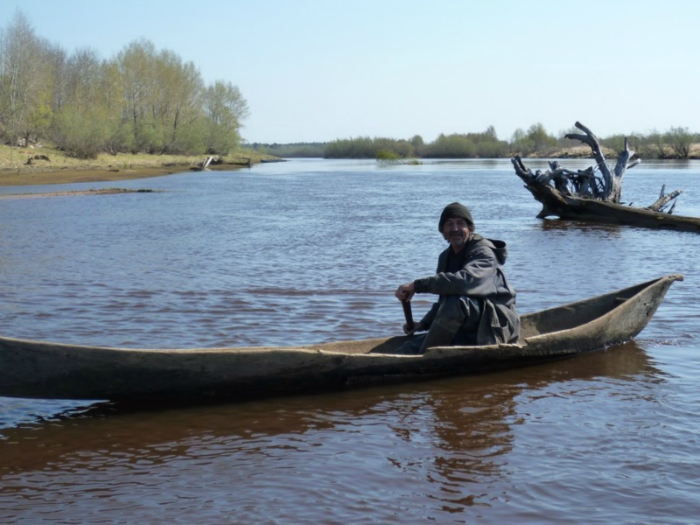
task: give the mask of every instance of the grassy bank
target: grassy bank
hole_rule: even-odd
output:
[[[191,170],[204,160],[205,156],[133,154],[99,155],[97,159],[82,160],[69,157],[53,147],[15,148],[0,144],[0,186],[47,185],[80,182],[103,182],[145,178],[180,173]],[[222,158],[222,164],[209,166],[213,170],[229,170],[244,167],[249,160],[252,165],[264,160],[276,159],[277,157],[246,148],[241,148],[228,156]],[[528,158],[591,158],[591,152],[588,145],[564,148],[555,148],[529,155]],[[604,153],[613,165],[618,155],[612,150],[602,147]],[[693,144],[691,158],[700,158],[700,144]]]
[[[50,147],[14,148],[0,144],[0,186],[46,185],[79,182],[117,181],[122,180],[152,177],[188,171],[204,160],[205,156],[130,154],[100,154],[97,159],[81,160],[66,156],[60,151]],[[263,159],[275,158],[249,149],[240,149],[230,155],[222,158],[222,164],[210,167],[213,169],[235,169],[243,166],[249,159],[252,164],[258,163]]]

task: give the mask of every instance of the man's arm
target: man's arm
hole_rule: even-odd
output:
[[[493,276],[498,268],[498,262],[492,249],[485,246],[474,249],[465,265],[460,271],[452,273],[446,272],[437,273],[436,275],[414,280],[413,293],[430,293],[438,295],[468,295],[472,293],[481,292],[484,286],[493,281]]]

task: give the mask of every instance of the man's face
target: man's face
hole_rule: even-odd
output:
[[[460,251],[465,246],[470,234],[470,230],[467,222],[461,218],[450,218],[444,223],[442,231],[444,238],[448,241],[455,252]]]

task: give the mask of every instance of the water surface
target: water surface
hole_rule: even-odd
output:
[[[684,273],[686,281],[674,284],[651,323],[634,342],[591,355],[516,371],[291,398],[153,411],[117,408],[108,404],[0,398],[0,522],[5,523],[167,522],[178,523],[461,523],[488,522],[547,523],[691,523],[699,512],[698,404],[700,315],[697,308],[700,244],[697,234],[535,219],[540,206],[523,187],[508,161],[430,161],[417,166],[377,164],[373,161],[298,160],[231,172],[190,173],[119,183],[121,187],[160,190],[153,193],[0,200],[0,334],[69,343],[154,348],[300,344],[399,333],[403,313],[392,292],[399,284],[432,273],[444,244],[436,228],[441,209],[456,199],[471,207],[479,233],[509,243],[508,274],[518,293],[518,309],[524,313],[602,293],[670,273]],[[700,217],[700,163],[643,163],[625,176],[623,198],[641,206],[655,201],[661,188],[684,189],[675,213]],[[56,187],[0,188],[1,194],[54,191]],[[114,183],[65,185],[61,190],[100,188]],[[413,304],[416,317],[430,306],[426,297]],[[586,167],[589,161],[565,161],[571,167]]]

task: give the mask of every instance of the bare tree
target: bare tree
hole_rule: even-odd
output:
[[[54,142],[68,153],[80,158],[94,158],[104,150],[111,132],[110,128],[112,120],[105,102],[108,90],[103,81],[104,71],[103,62],[94,50],[86,48],[78,50],[61,65],[60,78],[58,88],[60,103],[56,108],[51,131]]]
[[[12,144],[16,144],[19,137],[26,132],[28,121],[28,115],[31,103],[36,100],[41,83],[39,73],[40,64],[37,59],[40,55],[40,44],[34,33],[34,30],[22,12],[18,10],[7,29],[0,31],[0,120],[6,130],[6,138],[10,140]]]
[[[688,128],[678,127],[672,127],[664,136],[674,153],[681,159],[687,159],[689,156],[693,137]]]
[[[207,152],[224,154],[239,144],[241,122],[249,113],[248,105],[237,87],[229,82],[217,81],[212,85],[206,88],[203,98],[203,105],[207,130],[206,137]]]
[[[199,130],[194,129],[201,114],[201,99],[203,84],[199,71],[192,62],[183,63],[179,56],[170,51],[163,51],[158,56],[154,66],[158,88],[154,91],[152,99],[152,111],[162,135],[163,150],[170,153],[180,153],[193,149],[195,145],[193,141],[199,134]]]

